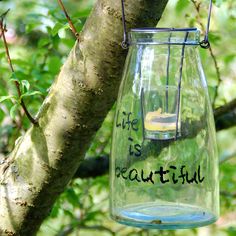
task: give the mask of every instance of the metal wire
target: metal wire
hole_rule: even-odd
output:
[[[211,18],[212,6],[212,0],[210,0],[208,15],[207,24],[206,30],[204,38],[200,43],[200,46],[205,49],[208,49],[210,47],[209,36],[210,22]]]
[[[127,49],[129,46],[127,31],[126,23],[125,14],[124,0],[121,0],[122,12],[122,16],[123,32],[123,39],[122,44],[121,44],[123,49]]]
[[[170,49],[171,45],[170,43],[172,34],[171,31],[168,39],[169,44],[168,45],[168,56],[167,61],[166,76],[166,112],[168,113],[169,108],[167,107],[169,106],[168,101],[168,93],[169,77],[169,73],[170,57]]]
[[[181,56],[181,59],[179,72],[180,74],[178,84],[178,89],[177,106],[177,110],[176,125],[176,129],[175,140],[177,140],[179,128],[178,125],[179,121],[180,105],[181,89],[182,75],[184,59],[185,50],[185,46],[187,45],[183,44]],[[186,32],[186,33],[185,37],[184,42],[186,42],[188,38],[189,32]]]
[[[210,0],[208,15],[207,22],[206,30],[204,38],[199,44],[202,48],[207,49],[210,47],[209,36],[210,22],[211,18],[212,6],[212,0]],[[125,15],[125,11],[124,0],[121,0],[122,14],[123,33],[123,40],[121,46],[122,44],[122,48],[127,49],[129,46],[130,45],[128,37],[126,22]],[[159,30],[166,31],[178,31],[178,29],[172,28],[162,28]],[[183,30],[185,31],[189,28],[187,28]],[[143,30],[146,30],[144,27]],[[171,42],[168,43],[172,44]],[[188,29],[193,29],[191,28],[190,28]],[[138,28],[137,30],[139,30]],[[182,30],[181,28],[180,30]]]
[[[143,143],[146,138],[145,135],[145,129],[144,125],[145,127],[144,118],[144,110],[143,112],[144,106],[144,88],[141,88],[140,100],[141,104],[141,111],[142,125],[143,139],[142,141]]]

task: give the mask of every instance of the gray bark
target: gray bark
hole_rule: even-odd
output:
[[[116,98],[122,71],[127,51],[122,49],[120,45],[123,33],[122,29],[120,0],[98,0],[91,14],[86,23],[81,36],[81,42],[75,44],[66,62],[62,68],[39,112],[38,116],[39,126],[33,125],[24,136],[20,138],[10,156],[0,163],[0,235],[14,235],[25,236],[35,235],[44,218],[48,215],[56,198],[64,189],[67,184],[74,175],[94,135],[99,128],[105,116],[112,106]],[[132,27],[155,26],[160,18],[168,0],[130,0],[125,3],[128,28]]]
[[[218,108],[214,111],[214,115],[216,124],[216,130],[219,131],[221,130],[230,128],[236,125],[236,99],[235,99],[230,102]]]

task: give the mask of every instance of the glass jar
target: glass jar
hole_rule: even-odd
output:
[[[199,39],[199,31],[195,28],[182,29],[166,28],[133,29],[130,34],[130,45],[117,102],[113,133],[110,163],[110,212],[113,219],[123,224],[145,228],[173,229],[182,228],[190,228],[202,226],[215,222],[219,215],[219,195],[218,162],[213,115],[208,93],[207,86],[198,51]]]

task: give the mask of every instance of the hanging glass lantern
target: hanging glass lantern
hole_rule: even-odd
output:
[[[205,78],[198,52],[199,38],[200,32],[195,28],[177,29],[171,28],[131,29],[130,38],[130,45],[122,81],[119,92],[114,124],[110,167],[110,208],[112,218],[119,222],[127,225],[148,228],[171,229],[196,227],[210,224],[216,221],[219,215],[219,200],[218,159],[216,145],[214,121]]]

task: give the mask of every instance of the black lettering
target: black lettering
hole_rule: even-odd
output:
[[[141,145],[137,144],[134,145],[135,151],[136,149],[135,156],[137,157],[141,156]]]
[[[121,174],[123,178],[124,179],[128,179],[126,178],[128,177],[123,175],[127,172],[127,168],[125,167],[121,169]]]
[[[186,174],[183,173],[183,169],[185,168],[184,164],[182,167],[181,165],[180,173],[181,171],[181,175],[177,177],[182,178],[182,184],[186,183],[185,182],[185,178]]]
[[[132,169],[129,173],[129,180],[132,181],[136,180],[137,182],[141,182],[141,181],[138,177],[138,173],[137,169]],[[134,176],[132,177],[133,172],[134,172]]]
[[[200,171],[201,173],[200,168],[200,164],[198,167],[198,180],[201,184],[205,178],[206,177],[202,177],[201,179]]]
[[[134,147],[131,143],[129,146],[129,155],[131,156],[135,155],[137,157],[141,156],[141,145],[137,144],[134,145]],[[133,142],[133,138],[129,137],[128,140],[131,142]]]
[[[136,131],[138,131],[138,126],[137,128],[138,120],[139,119],[136,119],[132,120],[132,121],[131,125],[133,130]]]
[[[122,119],[122,128],[125,129],[126,128],[126,124],[125,119]],[[125,116],[126,116],[126,112],[124,111],[121,113]]]
[[[131,157],[134,153],[132,150],[132,145],[130,145],[129,148],[129,154]]]
[[[122,120],[122,128],[125,129],[126,129],[127,126],[127,130],[130,130],[131,124],[132,123],[130,119],[130,115],[133,113],[129,112],[128,115],[124,110],[122,113],[124,117]],[[127,116],[127,120],[126,118]]]
[[[127,118],[127,122],[126,123],[128,126],[128,130],[130,130],[130,125],[131,127],[132,123],[130,119],[130,115],[133,113],[129,112]]]
[[[188,174],[189,175],[187,171],[186,172],[186,180],[188,184],[192,184],[195,180],[195,183],[198,184],[198,183],[196,179],[196,177],[197,173],[195,171],[194,174],[193,178],[189,180],[188,178]]]
[[[175,179],[175,173],[173,172],[172,176],[172,180],[174,184],[177,184],[178,183],[178,179]],[[174,166],[170,166],[171,169],[175,170],[178,169]]]
[[[116,127],[119,128],[117,127],[122,127],[122,129],[126,129],[129,130],[131,129],[135,131],[138,131],[138,119],[134,119],[132,120],[131,118],[132,112],[128,112],[128,113],[124,111],[122,111],[122,117],[120,121],[119,118],[120,111],[118,109],[116,117]]]
[[[131,157],[134,153],[132,149],[132,145],[129,145],[129,154]],[[130,136],[128,139],[129,141],[133,142],[133,140]]]
[[[201,177],[201,166],[199,165],[197,170],[192,174],[188,172],[185,165],[182,165],[180,168],[180,174],[177,178],[176,173],[176,172],[179,168],[175,166],[172,165],[168,167],[170,168],[165,170],[161,165],[159,169],[159,170],[154,171],[150,171],[146,174],[145,175],[145,170],[141,169],[139,173],[139,170],[134,168],[130,170],[126,167],[116,167],[115,170],[115,176],[118,178],[122,177],[125,181],[126,180],[141,182],[146,183],[150,182],[154,185],[154,174],[158,174],[159,175],[160,183],[163,184],[170,182],[174,184],[177,184],[180,180],[182,185],[183,184],[198,184],[204,181],[205,177]],[[140,146],[135,146],[139,144],[137,144],[133,147],[138,148],[134,150],[138,153]],[[171,177],[167,178],[166,174],[168,174],[169,172]],[[130,138],[129,138],[130,141],[134,139]],[[140,153],[141,155],[141,150]]]
[[[169,170],[164,171],[162,166],[161,168],[160,166],[160,170],[159,171],[155,171],[155,174],[159,174],[160,176],[160,182],[164,184],[170,181],[171,180],[167,179],[165,181],[164,176],[165,174],[169,173]]]
[[[141,173],[141,178],[143,182],[149,182],[150,181],[153,185],[154,183],[153,176],[153,172],[152,171],[150,172],[148,177],[145,178],[144,176],[144,172],[142,168]]]

